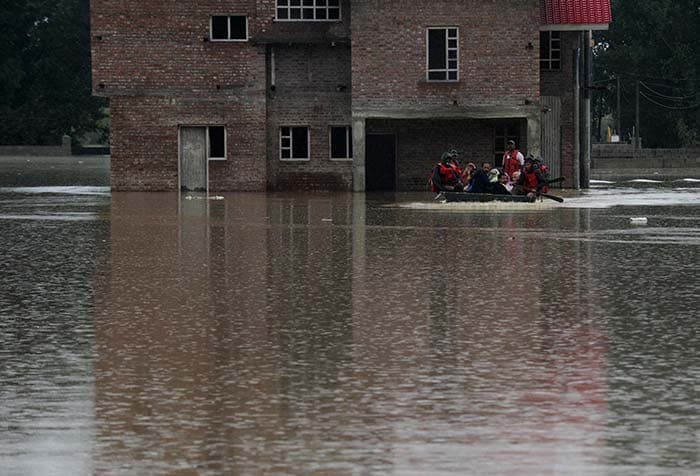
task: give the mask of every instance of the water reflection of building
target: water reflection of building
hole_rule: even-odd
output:
[[[547,240],[540,217],[530,214],[423,214],[367,205],[364,195],[273,196],[259,195],[226,195],[224,200],[178,199],[177,195],[114,194],[112,210],[112,274],[98,300],[96,364],[97,467],[127,467],[137,471],[203,468],[215,472],[243,472],[264,469],[298,474],[319,464],[378,472],[405,471],[410,460],[420,468],[442,456],[458,466],[477,468],[486,454],[509,466],[523,461],[541,468],[557,462],[556,444],[576,453],[571,434],[599,445],[604,425],[606,381],[606,326],[600,311],[584,295],[591,270],[591,251],[582,241]],[[579,230],[579,212],[561,213],[553,228]]]

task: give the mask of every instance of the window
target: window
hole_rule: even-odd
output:
[[[340,0],[276,0],[276,20],[281,21],[340,21]]]
[[[248,37],[247,16],[211,16],[211,41],[247,41]]]
[[[561,33],[557,31],[545,31],[540,33],[540,70],[561,70]]]
[[[280,127],[280,160],[309,160],[309,131],[308,127]]]
[[[458,81],[458,28],[428,28],[427,33],[427,77],[428,81]]]
[[[342,127],[334,126],[330,128],[330,159],[352,159],[353,155],[352,152],[352,127]]]
[[[226,160],[226,139],[225,128],[222,126],[209,126],[207,135],[208,143],[208,159],[213,160]]]

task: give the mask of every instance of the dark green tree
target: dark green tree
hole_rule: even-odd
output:
[[[103,99],[93,97],[91,93],[91,69],[89,25],[89,0],[5,0],[0,11],[0,116],[0,144],[59,144],[63,134],[75,135],[93,128],[105,104]]]
[[[621,115],[623,132],[631,132],[635,123],[636,87],[640,81],[640,130],[645,146],[654,147],[672,147],[692,145],[700,135],[700,23],[700,0],[612,0],[612,22],[609,30],[598,34],[594,72],[596,80],[603,81],[617,76],[621,76]],[[603,102],[616,114],[614,95],[616,91],[612,89]],[[610,82],[611,89],[615,86],[616,82]]]

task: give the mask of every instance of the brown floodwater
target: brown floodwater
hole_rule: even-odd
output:
[[[564,205],[506,206],[471,205],[444,207],[427,194],[400,195],[227,193],[209,196],[162,193],[110,193],[106,187],[0,187],[0,475],[103,474],[429,475],[694,475],[700,472],[700,324],[699,315],[700,189],[599,189],[568,198]],[[643,226],[630,218],[648,218]]]

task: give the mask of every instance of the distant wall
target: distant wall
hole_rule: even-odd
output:
[[[70,136],[63,136],[62,144],[55,146],[0,146],[0,156],[68,156],[72,155],[71,140]]]
[[[672,181],[685,178],[700,178],[700,148],[690,149],[637,149],[633,146],[628,144],[593,144],[591,178],[598,180],[610,180],[615,181],[637,179],[649,179],[665,181]]]
[[[693,168],[700,168],[700,148],[662,149],[638,149],[629,144],[594,144],[592,154],[592,169],[627,169],[631,168],[640,169]]]

